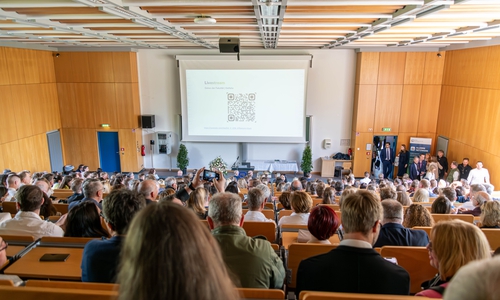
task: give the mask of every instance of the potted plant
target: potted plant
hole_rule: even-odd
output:
[[[304,174],[304,176],[309,176],[310,172],[311,172],[313,167],[312,162],[312,154],[311,149],[309,145],[307,145],[303,152],[301,164],[300,166]]]
[[[189,163],[188,152],[188,151],[185,145],[183,144],[181,144],[179,148],[179,151],[177,157],[177,166],[181,171],[182,169],[183,174],[187,174],[186,170]]]

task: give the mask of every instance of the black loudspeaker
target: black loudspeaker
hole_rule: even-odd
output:
[[[219,47],[220,53],[239,53],[240,51],[240,39],[238,38],[220,38],[219,41]]]
[[[142,115],[141,118],[141,122],[142,128],[154,128],[155,126],[155,115]]]

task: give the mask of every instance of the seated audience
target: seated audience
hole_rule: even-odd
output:
[[[256,186],[253,187],[260,189],[263,192],[264,196],[264,202],[271,202],[271,193],[269,187],[265,184],[260,184]]]
[[[238,185],[237,187],[237,182],[233,181],[231,182],[227,185],[227,186],[225,190],[225,192],[229,192],[237,194],[239,194]]]
[[[71,190],[73,191],[73,195],[71,196],[67,199],[67,203],[70,204],[71,202],[81,200],[85,198],[82,191],[83,179],[79,178],[76,178],[72,181],[71,186]]]
[[[62,237],[64,233],[63,229],[57,225],[50,222],[43,221],[40,217],[40,208],[44,201],[44,192],[39,187],[32,185],[25,185],[20,188],[16,195],[17,205],[20,210],[12,219],[0,223],[0,235],[30,235],[37,239],[46,236],[51,236]]]
[[[104,237],[109,238],[109,232],[102,226],[101,219],[97,206],[93,203],[89,201],[85,201],[75,206],[72,210],[68,212],[65,223],[65,237],[94,237],[99,238]]]
[[[500,295],[500,285],[498,284],[500,281],[500,257],[495,257],[478,261],[474,261],[459,269],[455,275],[451,280],[443,298],[445,300],[498,300]]]
[[[296,180],[293,180],[290,187],[290,191],[294,192],[297,191],[301,191],[305,190],[303,189],[303,185],[300,180],[294,179]]]
[[[330,187],[328,187],[324,190],[323,195],[323,199],[322,204],[337,204],[335,200],[335,192],[334,188]]]
[[[385,260],[381,255],[372,248],[378,236],[380,229],[380,220],[382,216],[382,208],[379,199],[370,192],[361,190],[348,196],[342,205],[342,224],[345,232],[344,237],[339,246],[330,252],[305,259],[300,263],[297,274],[297,287],[295,292],[298,296],[302,290],[354,293],[383,294],[392,294],[409,295],[410,281],[408,272],[401,267]]]
[[[443,291],[445,291],[449,281],[461,267],[472,261],[484,259],[491,257],[490,250],[490,246],[487,239],[480,229],[472,224],[458,220],[442,221],[437,223],[432,229],[429,243],[427,246],[429,253],[430,265],[438,270],[438,274],[432,279],[422,284],[423,291],[418,293],[417,296],[423,296],[431,298],[442,298]]]
[[[427,233],[422,230],[417,230],[406,228],[402,225],[403,219],[403,206],[397,200],[382,200],[383,214],[382,226],[379,235],[374,247],[393,246],[425,246],[428,244],[429,240]]]
[[[429,191],[425,189],[418,189],[414,194],[413,198],[413,202],[415,203],[422,202],[429,202]]]
[[[342,181],[341,182],[340,180],[335,182],[334,186],[335,192],[336,190],[335,196],[341,196],[342,193],[344,189],[344,185]]]
[[[233,277],[233,282],[238,286],[248,288],[281,288],[285,277],[285,272],[282,261],[276,254],[268,241],[260,239],[248,237],[242,227],[244,216],[242,216],[242,203],[239,196],[231,193],[217,193],[211,200],[209,204],[208,224],[212,230],[213,235],[220,245],[225,263]]]
[[[311,196],[305,192],[301,191],[297,191],[292,193],[290,202],[293,213],[289,216],[283,216],[279,221],[279,226],[286,224],[303,225],[307,225],[309,216],[313,203]]]
[[[316,192],[317,194],[317,198],[318,198],[322,199],[323,197],[324,192],[326,188],[325,183],[323,181],[319,181],[317,184]]]
[[[410,206],[412,203],[408,195],[405,191],[398,191],[397,193],[396,200],[404,206]]]
[[[21,182],[20,178],[17,174],[13,173],[11,173],[7,178],[7,182],[8,194],[9,194],[5,200],[6,201],[15,201],[17,200],[13,198],[18,190],[21,186]]]
[[[310,216],[308,220],[308,229],[312,236],[308,243],[312,243],[331,244],[329,238],[334,235],[337,231],[340,225],[340,221],[337,215],[333,209],[327,206],[320,205],[315,207],[311,211]]]
[[[20,172],[19,171],[18,176],[19,176],[21,181],[21,185],[27,185],[31,184],[31,175],[30,171],[25,170]]]
[[[404,217],[403,226],[407,228],[412,228],[417,226],[430,227],[434,226],[434,220],[431,214],[427,208],[419,204],[411,204],[406,210]]]
[[[122,189],[113,191],[103,200],[103,213],[106,224],[112,236],[110,239],[102,240],[93,240],[87,243],[84,248],[81,266],[82,272],[82,281],[87,282],[95,282],[112,283],[116,281],[117,268],[123,239],[126,234],[128,227],[136,213],[142,209],[146,204],[143,196],[135,192]],[[161,229],[157,227],[158,234],[162,233]]]
[[[500,228],[500,202],[496,201],[488,201],[483,204],[481,211],[480,218],[481,228]]]
[[[382,201],[388,199],[396,200],[397,199],[397,195],[395,191],[391,188],[388,187],[380,189],[380,197]]]
[[[341,211],[342,209],[342,204],[344,200],[345,199],[351,194],[353,194],[357,192],[358,191],[354,188],[346,188],[342,193],[342,194],[339,199],[339,206]]]
[[[8,247],[8,243],[4,241],[2,237],[0,237],[0,267],[2,267],[6,264],[7,260],[7,257],[6,250]]]
[[[76,205],[84,201],[90,201],[96,204],[101,211],[102,207],[101,202],[103,198],[103,186],[101,182],[97,179],[86,179],[83,183],[82,189],[83,189],[84,198],[80,200],[75,200],[70,203],[67,210],[70,210]]]
[[[168,203],[147,206],[134,220],[125,240],[118,279],[120,300],[151,299],[176,299],[197,300],[220,299],[237,300],[239,296],[230,280],[219,249],[214,239],[210,234],[190,211],[177,205]],[[189,251],[179,251],[179,249],[189,249]],[[168,239],[164,238],[165,234],[169,235]]]
[[[283,193],[279,196],[278,201],[282,204],[283,208],[283,209],[287,210],[291,210],[290,200],[291,196],[291,192],[285,191],[286,192],[281,192]]]
[[[274,220],[266,218],[262,211],[266,205],[264,192],[261,189],[255,188],[248,192],[247,200],[248,206],[248,211],[245,215],[245,221],[271,222],[275,223]]]
[[[64,176],[60,184],[56,187],[53,188],[55,189],[69,189],[71,188],[71,184],[73,180],[73,177],[69,175],[65,175],[67,176]]]
[[[463,214],[471,214],[475,216],[480,216],[481,214],[481,206],[488,201],[491,201],[491,197],[485,192],[478,192],[473,196],[471,197],[472,203],[474,207],[472,210],[468,210],[468,209],[464,207],[460,207],[458,213]]]
[[[186,203],[186,207],[191,210],[197,215],[199,219],[204,220],[207,218],[207,211],[206,207],[208,204],[208,194],[204,187],[199,187],[190,193],[189,198]]]
[[[8,190],[5,186],[1,185],[0,186],[0,203],[3,203],[9,195]]]
[[[46,220],[51,216],[55,216],[59,214],[52,202],[52,199],[49,197],[53,190],[51,190],[50,185],[47,179],[43,178],[37,179],[34,185],[38,186],[44,193],[43,198],[44,196],[44,200],[42,205],[40,209],[40,216],[41,216]]]
[[[148,179],[139,183],[137,190],[145,199],[147,205],[154,203],[156,203],[157,195],[158,197],[159,188],[158,183],[154,180]],[[165,188],[168,189],[173,189],[171,188]]]
[[[433,202],[431,208],[431,213],[434,214],[450,214],[451,212],[451,203],[447,197],[443,196],[438,196]]]
[[[370,174],[369,172],[364,172],[364,178],[359,181],[362,183],[366,183],[367,185],[370,184],[371,181]]]

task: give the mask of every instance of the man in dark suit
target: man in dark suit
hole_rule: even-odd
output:
[[[447,159],[444,155],[444,151],[443,150],[439,150],[437,156],[438,167],[438,171],[439,179],[443,179],[447,173],[448,171],[448,163]]]
[[[410,178],[413,180],[418,180],[420,177],[419,161],[419,157],[417,156],[415,156],[413,160],[413,162],[410,166],[409,173]]]
[[[112,283],[116,282],[116,277],[118,269],[120,253],[126,230],[136,213],[146,205],[143,196],[132,191],[124,189],[120,189],[111,192],[108,197],[104,200],[103,207],[103,213],[108,227],[112,232],[112,236],[110,239],[96,240],[89,241],[84,248],[81,266],[82,272],[82,281],[87,282],[93,282]]]
[[[393,246],[427,246],[429,242],[428,234],[422,230],[415,230],[406,228],[402,226],[403,218],[403,206],[397,200],[382,200],[383,216],[382,227],[379,235],[374,247]]]
[[[380,159],[382,160],[384,177],[388,178],[392,171],[394,162],[395,160],[395,154],[394,150],[390,148],[390,143],[386,142],[388,143],[385,143],[385,148],[381,150],[380,155]]]
[[[419,179],[423,179],[425,177],[427,170],[426,168],[427,162],[425,159],[425,154],[420,154],[419,159],[419,170],[420,172],[419,177],[420,175]]]
[[[330,252],[303,260],[298,267],[296,294],[304,290],[355,293],[384,294],[392,294],[409,295],[410,281],[408,272],[403,268],[388,261],[381,257],[372,247],[379,235],[382,215],[382,208],[380,202],[375,195],[368,191],[361,190],[353,194],[350,194],[344,201],[342,205],[342,222],[345,233],[344,238],[338,247]]]

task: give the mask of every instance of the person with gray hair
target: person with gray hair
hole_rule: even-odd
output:
[[[405,228],[402,224],[403,222],[403,206],[397,200],[382,200],[383,215],[382,226],[377,240],[373,247],[394,246],[426,246],[429,242],[429,238],[426,232],[422,230],[417,230]]]
[[[271,198],[270,200],[271,193],[269,187],[265,184],[260,184],[254,187],[258,189],[259,189],[263,192],[264,196],[264,203],[266,202],[270,202]]]
[[[266,217],[262,212],[265,206],[266,200],[265,194],[261,188],[258,187],[262,186],[266,188],[268,187],[264,185],[260,185],[255,188],[248,191],[247,201],[248,205],[248,211],[245,215],[245,221],[272,222],[274,223],[274,220],[266,218]]]
[[[83,188],[82,186],[84,198],[81,200],[73,201],[68,205],[68,210],[71,210],[75,206],[84,201],[92,201],[97,205],[100,210],[102,210],[101,202],[103,198],[103,191],[104,187],[100,180],[96,179],[86,179],[83,183]]]
[[[172,188],[176,191],[177,191],[177,181],[175,177],[167,177],[165,180],[165,188],[171,187]]]
[[[500,257],[497,256],[492,258],[471,262],[458,270],[451,280],[444,293],[444,300],[496,300],[500,299],[500,285],[498,284],[500,281]]]
[[[236,286],[246,288],[281,288],[283,284],[285,276],[285,271],[281,260],[274,251],[269,241],[258,238],[252,238],[247,236],[242,226],[245,218],[242,214],[242,204],[241,199],[237,194],[225,192],[221,192],[214,195],[209,204],[209,211],[207,220],[213,235],[221,247],[224,261],[232,276],[233,281]],[[259,190],[258,194],[263,192]]]
[[[292,192],[295,191],[303,191],[303,187],[301,182],[297,179],[298,180],[293,180],[291,184],[290,188]]]
[[[147,179],[139,183],[137,190],[138,193],[144,196],[146,205],[153,204],[151,203],[156,203],[158,194],[159,192],[159,188],[158,183],[154,180]]]

